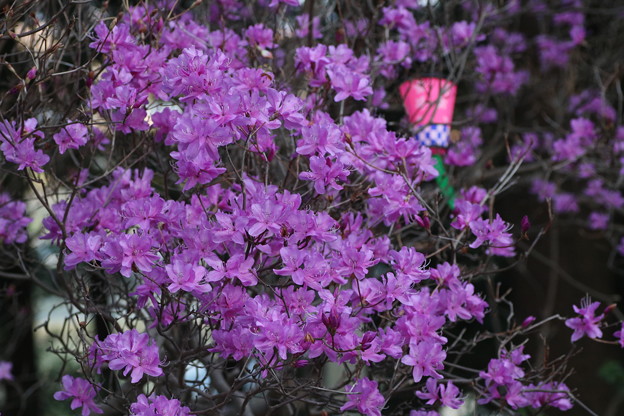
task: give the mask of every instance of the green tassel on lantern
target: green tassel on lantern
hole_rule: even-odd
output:
[[[435,180],[442,194],[446,199],[447,203],[452,211],[455,207],[455,197],[456,199],[455,191],[451,184],[450,184],[448,176],[444,166],[443,157],[441,154],[434,154],[433,157],[436,161],[435,167],[438,172],[438,175]]]

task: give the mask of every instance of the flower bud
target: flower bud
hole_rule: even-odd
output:
[[[522,322],[521,326],[522,328],[526,328],[530,326],[534,321],[535,323],[536,317],[534,316],[529,316]]]
[[[293,367],[298,368],[304,367],[308,365],[309,361],[307,360],[297,360],[292,363],[292,365]]]
[[[327,315],[323,314],[322,319],[323,324],[325,325],[328,331],[331,335],[335,334],[337,329],[340,325],[340,323],[341,319],[339,314],[335,311],[331,311],[329,315]]]
[[[429,217],[426,212],[425,212],[422,217],[420,216],[415,216],[415,220],[417,224],[426,229],[429,229],[431,224],[430,221]]]
[[[524,234],[526,234],[530,228],[531,225],[527,215],[524,215],[521,220],[521,232]]]
[[[370,331],[364,334],[361,341],[361,348],[363,351],[369,349],[371,346],[372,342],[375,338],[377,333]]]
[[[32,80],[36,77],[37,73],[37,68],[33,66],[27,73],[26,77],[28,80]]]

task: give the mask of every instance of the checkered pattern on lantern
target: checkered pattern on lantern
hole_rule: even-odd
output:
[[[417,134],[417,139],[421,145],[447,148],[449,144],[450,126],[445,124],[432,124],[426,126],[420,131]]]

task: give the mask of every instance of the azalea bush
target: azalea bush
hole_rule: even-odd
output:
[[[624,347],[616,306],[583,297],[565,316],[515,316],[511,302],[496,280],[499,273],[524,261],[559,216],[600,234],[612,246],[612,268],[617,268],[624,253],[624,230],[621,224],[624,139],[621,84],[616,54],[602,53],[600,62],[587,59],[594,51],[607,51],[620,27],[608,25],[610,36],[595,36],[596,24],[612,22],[590,2],[433,2],[410,0],[375,2],[273,0],[259,1],[138,2],[119,5],[72,2],[59,8],[32,1],[7,9],[4,36],[16,50],[12,63],[5,62],[0,137],[3,192],[0,197],[3,297],[10,300],[12,280],[29,280],[57,297],[65,322],[56,327],[47,322],[41,327],[54,341],[50,349],[64,364],[54,398],[82,414],[189,415],[340,414],[433,416],[443,409],[477,403],[481,410],[534,415],[549,409],[587,408],[567,383],[567,356],[533,364],[524,346],[547,323],[569,328],[572,343],[585,337]],[[427,146],[403,113],[399,84],[431,74],[457,84],[457,106],[448,148]],[[498,213],[496,202],[519,188],[549,213],[545,222],[533,224],[530,216],[510,221]],[[0,351],[0,384],[17,385],[8,356],[17,346],[8,340]],[[554,92],[547,78],[568,79],[567,88]],[[35,207],[44,212],[39,232],[32,224]],[[34,240],[53,254],[45,256],[29,248]],[[491,317],[488,311],[503,305],[505,316]],[[6,402],[25,400],[14,394]]]

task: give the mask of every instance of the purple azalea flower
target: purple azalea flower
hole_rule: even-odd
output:
[[[235,254],[225,262],[222,261],[215,256],[205,259],[206,263],[214,269],[208,272],[205,279],[209,282],[216,282],[221,280],[224,278],[237,279],[245,286],[254,286],[258,282],[255,270],[253,267],[254,263],[254,258],[250,256],[246,258],[244,254]]]
[[[296,17],[298,27],[295,32],[297,37],[305,39],[309,35],[311,26],[312,30],[312,39],[322,39],[322,34],[320,28],[321,23],[320,21],[320,17],[314,16],[312,20],[312,25],[310,25],[309,18],[309,14],[304,13]]]
[[[588,221],[589,223],[588,225],[590,229],[595,230],[603,230],[607,229],[609,220],[610,219],[610,215],[606,213],[592,212],[589,217]]]
[[[270,4],[267,7],[274,8],[278,7],[280,3],[282,3],[286,5],[295,6],[299,6],[300,4],[298,0],[271,0]]]
[[[299,155],[310,155],[317,154],[323,157],[325,154],[336,155],[342,153],[342,136],[341,132],[333,122],[321,122],[316,123],[309,127],[305,127],[301,129],[301,139],[297,141],[297,146],[296,150]]]
[[[53,396],[55,400],[59,400],[73,399],[69,407],[73,410],[82,407],[81,416],[89,416],[92,412],[100,414],[104,411],[96,405],[93,399],[96,397],[96,391],[93,385],[87,380],[80,378],[75,378],[69,375],[66,375],[62,377],[63,390],[56,392]]]
[[[153,242],[151,238],[147,235],[142,235],[132,234],[130,235],[122,235],[119,240],[119,245],[122,251],[121,274],[126,277],[130,277],[134,265],[140,272],[150,272],[156,261],[159,261],[159,256],[152,252]]]
[[[440,398],[438,390],[438,384],[435,378],[431,377],[427,379],[425,387],[423,390],[417,391],[415,392],[416,396],[423,400],[426,400],[426,404],[430,405],[434,405]]]
[[[528,399],[530,406],[537,409],[546,406],[555,407],[563,411],[570,410],[573,406],[571,396],[569,393],[569,389],[564,383],[554,382],[550,382],[548,383],[540,383],[537,385],[532,385],[527,386],[524,396]]]
[[[48,163],[50,158],[40,150],[35,150],[35,140],[43,137],[42,132],[35,132],[37,124],[36,119],[29,119],[24,122],[23,129],[18,130],[14,122],[10,122],[5,119],[0,125],[0,149],[7,161],[18,164],[18,170],[22,170],[27,167],[38,173],[43,172],[42,166]]]
[[[624,324],[623,322],[619,330],[614,333],[614,336],[618,338],[618,342],[620,346],[620,347],[624,348]]]
[[[321,195],[327,193],[329,189],[340,190],[344,188],[336,182],[337,180],[346,181],[349,174],[348,170],[344,168],[343,164],[339,161],[333,161],[329,158],[324,158],[316,156],[312,156],[310,159],[310,172],[302,172],[299,176],[300,179],[313,181],[315,191]]]
[[[427,339],[419,343],[410,345],[410,352],[401,359],[402,363],[413,367],[413,377],[415,382],[420,381],[425,376],[437,378],[443,378],[437,371],[444,368],[443,362],[446,357],[446,353],[442,348],[441,343],[430,339]]]
[[[257,320],[256,324],[260,329],[257,337],[254,342],[255,347],[260,351],[270,356],[275,349],[280,359],[286,360],[289,352],[293,355],[304,351],[302,344],[304,340],[304,336],[299,325],[287,317],[286,314],[276,314],[267,319],[261,319]]]
[[[65,270],[73,269],[78,264],[82,262],[88,262],[100,259],[99,250],[102,248],[103,240],[102,236],[94,233],[76,233],[66,239],[65,244],[69,252],[65,257]]]
[[[277,46],[273,41],[273,31],[261,24],[257,24],[250,27],[244,32],[251,46],[255,46],[261,49],[271,49]]]
[[[460,21],[452,24],[450,31],[452,43],[453,47],[458,49],[463,48],[468,45],[473,36],[477,26],[475,22]],[[480,41],[485,39],[485,35],[479,35],[475,37],[475,41]]]
[[[149,334],[145,333],[140,333],[135,329],[122,333],[109,335],[103,342],[96,341],[94,345],[98,360],[109,362],[109,368],[113,370],[119,370],[123,369],[123,374],[126,375],[131,372],[131,382],[136,383],[142,379],[144,374],[156,377],[161,376],[163,372],[159,365],[158,346],[150,342]]]
[[[136,402],[130,405],[130,416],[154,416],[158,415],[175,416],[192,416],[188,407],[182,406],[178,399],[167,399],[165,396],[153,394],[147,398],[144,394],[140,394],[137,398]]]
[[[381,410],[385,402],[384,398],[379,391],[377,382],[371,380],[367,378],[364,378],[357,380],[355,384],[347,388],[347,401],[339,410],[343,411],[351,409],[356,409],[361,413],[367,416],[381,416]]]
[[[11,372],[12,370],[13,363],[4,361],[0,361],[0,381],[3,380],[8,380],[10,381],[14,379],[14,378]]]
[[[439,389],[440,401],[443,406],[449,407],[453,409],[457,409],[463,404],[463,400],[460,399],[459,396],[461,392],[450,380],[446,385],[442,384],[439,385]]]
[[[11,197],[8,193],[0,193],[0,243],[7,244],[18,243],[22,243],[26,242],[28,236],[26,230],[26,226],[33,220],[25,216],[26,204],[21,201],[13,201]]]
[[[343,65],[336,65],[330,67],[327,72],[330,78],[332,87],[337,93],[334,99],[337,103],[351,97],[356,100],[363,101],[370,95],[373,93],[368,76],[363,74],[358,73],[350,69]]]
[[[599,302],[591,302],[588,298],[581,299],[581,307],[573,306],[575,312],[580,315],[579,317],[571,318],[564,321],[566,326],[574,330],[570,341],[574,342],[585,336],[592,338],[602,338],[602,332],[599,326],[600,323],[604,317],[604,314],[596,316],[595,313],[600,304]]]
[[[515,256],[515,249],[513,245],[513,240],[509,232],[510,225],[502,220],[498,213],[493,221],[489,221],[479,218],[469,224],[471,230],[476,237],[476,240],[470,244],[470,248],[476,248],[487,242],[489,245],[486,251],[488,254],[509,257]]]
[[[168,287],[168,289],[171,293],[175,293],[180,290],[191,293],[191,292],[202,293],[208,292],[212,290],[210,284],[202,282],[206,274],[206,269],[201,266],[191,264],[179,259],[175,259],[172,264],[164,266],[171,283]]]
[[[88,140],[88,130],[86,126],[80,123],[74,123],[70,120],[68,125],[62,128],[60,132],[57,133],[52,137],[59,147],[59,153],[62,154],[69,148],[76,149],[86,144]]]

